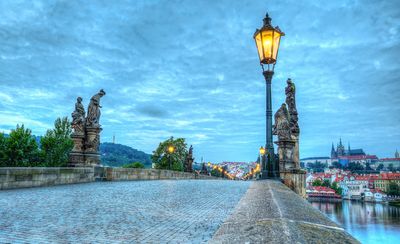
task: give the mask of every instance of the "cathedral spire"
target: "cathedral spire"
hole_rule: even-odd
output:
[[[397,149],[396,148],[395,158],[400,158],[400,155]]]

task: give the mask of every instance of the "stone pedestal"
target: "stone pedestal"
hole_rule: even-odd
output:
[[[74,146],[70,154],[69,155],[69,161],[68,166],[71,167],[83,166],[85,163],[84,146],[84,142],[85,136],[82,134],[72,134],[71,137],[72,141],[73,139]]]
[[[281,140],[279,141],[274,143],[278,145],[279,165],[279,171],[283,171],[296,168],[295,164],[293,160],[295,141],[293,140]]]
[[[293,134],[292,133],[291,137],[293,141],[295,141],[294,147],[293,150],[293,162],[295,166],[295,168],[299,169],[300,168],[300,164],[299,149],[299,135]]]
[[[100,132],[103,130],[99,127],[86,127],[86,133],[85,154],[85,164],[88,166],[93,166],[100,165],[101,162],[100,157],[99,147],[100,141]]]
[[[306,186],[306,171],[299,169],[290,169],[292,170],[288,170],[282,171],[280,173],[280,177],[283,183],[288,187],[299,195],[304,198],[306,198],[306,190],[305,192]]]
[[[187,158],[186,163],[185,161],[184,171],[187,172],[191,172],[189,173],[193,172],[192,166],[194,159],[192,158]]]

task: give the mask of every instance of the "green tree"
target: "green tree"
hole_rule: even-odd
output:
[[[393,195],[400,196],[400,189],[399,185],[394,182],[390,182],[388,186],[388,189],[386,193],[389,195]]]
[[[315,186],[322,186],[322,181],[318,179],[314,181],[313,181],[312,185]]]
[[[339,195],[342,195],[342,188],[338,186],[338,183],[337,182],[333,182],[331,186],[332,189],[336,191],[335,192]]]
[[[5,139],[5,146],[3,154],[6,158],[5,162],[5,166],[12,167],[27,167],[36,166],[38,162],[38,146],[35,139],[31,134],[31,129],[25,129],[23,124],[22,126],[17,125],[16,129],[11,131],[9,137]]]
[[[6,166],[7,163],[6,158],[7,160],[6,153],[6,139],[3,133],[0,133],[0,167],[5,166]]]
[[[394,168],[393,163],[390,163],[387,168],[388,168],[388,170],[392,172],[395,171]]]
[[[381,171],[384,167],[385,166],[381,163],[382,164],[379,164],[376,170],[379,171]]]
[[[68,162],[68,156],[73,147],[73,142],[70,137],[72,132],[71,126],[70,122],[66,116],[62,118],[56,118],[54,125],[55,128],[47,131],[45,136],[41,138],[41,154],[44,161],[44,166],[51,167],[55,167],[66,166]]]
[[[332,164],[333,169],[334,168],[341,169],[343,168],[341,164],[337,161],[334,161]]]
[[[172,137],[167,140],[163,142],[162,141],[154,152],[152,156],[151,155],[152,161],[155,164],[155,168],[160,169],[169,169],[179,171],[183,171],[183,164],[185,160],[188,153],[187,146],[184,138],[179,138],[175,139]],[[168,149],[171,145],[174,149],[173,153],[168,152]]]
[[[331,184],[329,180],[325,179],[322,184],[322,186],[329,187],[331,187]]]
[[[132,163],[123,165],[122,167],[125,168],[143,168],[145,167],[144,164],[143,164],[140,162],[134,162]]]

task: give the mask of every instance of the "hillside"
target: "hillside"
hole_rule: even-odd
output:
[[[100,149],[102,165],[116,167],[120,167],[125,164],[128,164],[134,162],[140,162],[144,164],[146,168],[151,168],[151,160],[150,155],[138,150],[137,150],[125,145],[109,143],[100,143]]]

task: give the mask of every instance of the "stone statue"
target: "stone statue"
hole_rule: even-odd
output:
[[[295,85],[290,78],[287,81],[287,87],[285,88],[286,100],[286,104],[287,104],[290,117],[290,123],[291,133],[299,135],[300,131],[298,123],[298,114],[296,106],[295,91]]]
[[[274,116],[275,122],[275,124],[273,128],[273,135],[277,135],[279,141],[290,140],[291,140],[290,118],[289,113],[284,102],[283,103]]]
[[[188,154],[190,155],[188,155],[191,159],[193,155],[193,146],[191,145],[189,149],[189,153]]]
[[[104,90],[102,88],[97,94],[92,97],[90,103],[88,107],[88,111],[86,121],[86,126],[89,127],[100,127],[100,126],[99,122],[101,113],[100,110],[101,106],[100,105],[100,98],[104,96],[106,94]]]
[[[193,146],[191,145],[189,149],[189,151],[184,164],[184,171],[187,172],[192,172],[192,165],[194,160],[193,155]]]
[[[72,114],[72,118],[73,118],[71,125],[74,130],[74,134],[84,134],[85,115],[85,112],[84,107],[82,104],[82,98],[80,97],[78,97],[75,106],[75,110]]]

